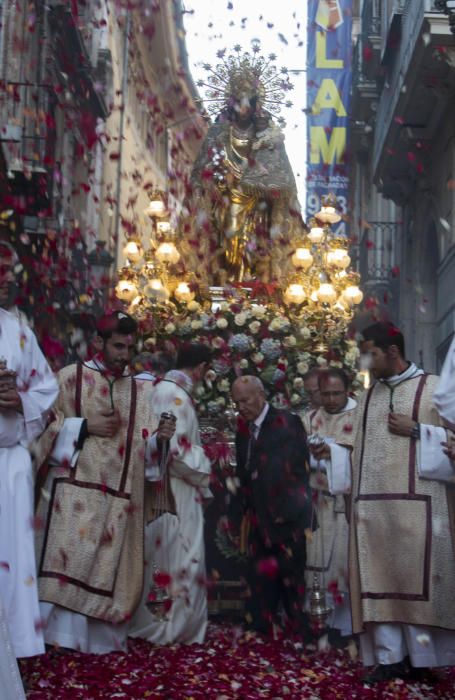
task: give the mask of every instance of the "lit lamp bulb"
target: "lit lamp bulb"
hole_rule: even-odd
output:
[[[306,270],[310,268],[313,262],[313,256],[308,248],[298,247],[292,257],[292,261],[293,265],[297,268],[302,268]]]
[[[321,210],[316,215],[317,219],[325,223],[332,224],[339,222],[341,219],[341,215],[337,212],[336,207],[337,201],[335,195],[331,194],[323,198],[321,205]]]
[[[115,288],[116,296],[121,300],[129,303],[137,296],[138,292],[136,285],[132,280],[119,280]]]
[[[156,251],[155,255],[159,262],[166,264],[176,264],[180,258],[180,254],[177,249],[173,242],[162,242],[158,247]]]
[[[166,301],[169,297],[169,293],[163,284],[161,279],[158,277],[152,277],[147,283],[144,288],[144,293],[147,298],[151,300]]]
[[[159,218],[163,217],[166,213],[166,207],[163,196],[159,191],[150,193],[150,199],[149,203],[147,207],[144,211],[144,214],[152,218]]]
[[[189,285],[185,282],[180,282],[174,292],[174,296],[176,297],[178,301],[185,302],[190,302],[195,298],[195,294],[191,291]]]
[[[334,302],[337,296],[334,288],[331,283],[322,283],[316,293],[319,301],[323,303],[330,303]]]
[[[341,248],[330,250],[327,254],[327,264],[332,265],[340,269],[346,269],[350,265],[351,259],[345,250]]]
[[[284,296],[286,303],[291,304],[300,304],[304,301],[305,297],[305,292],[302,285],[299,283],[291,283],[285,291]]]
[[[357,285],[350,285],[343,290],[342,295],[344,300],[351,306],[361,303],[363,299],[363,294]]]
[[[143,253],[142,248],[140,242],[133,238],[128,240],[123,250],[125,256],[129,262],[134,264],[139,262],[143,258]]]
[[[310,230],[308,234],[307,233],[308,238],[312,243],[316,244],[320,243],[323,239],[325,234],[323,229],[318,223],[315,218],[310,221]]]

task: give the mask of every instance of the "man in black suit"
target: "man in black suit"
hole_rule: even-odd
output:
[[[312,524],[312,501],[309,483],[308,454],[306,435],[300,419],[289,411],[276,409],[267,403],[262,382],[256,376],[241,376],[232,384],[232,398],[240,413],[236,437],[237,476],[240,482],[240,493],[249,522],[248,553],[249,562],[248,573],[250,596],[247,602],[248,620],[254,629],[267,633],[276,621],[280,603],[284,606],[289,621],[297,633],[305,635],[307,627],[303,611],[306,550],[305,532]]]

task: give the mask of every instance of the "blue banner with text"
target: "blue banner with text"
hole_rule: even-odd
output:
[[[320,210],[322,196],[332,193],[336,195],[343,220],[333,228],[340,235],[349,235],[346,217],[349,180],[348,175],[347,141],[348,137],[349,103],[351,84],[352,46],[352,0],[308,0],[307,98],[308,102],[307,130],[308,144],[307,187],[306,215],[309,219]]]

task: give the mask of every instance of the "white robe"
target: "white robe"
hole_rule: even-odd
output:
[[[341,495],[327,496],[327,487],[329,479],[333,489],[333,480],[327,460],[317,460],[310,455],[310,464],[311,470],[310,483],[316,496],[318,527],[307,547],[306,582],[307,593],[306,608],[310,608],[311,589],[315,571],[319,572],[323,585],[326,590],[326,599],[332,610],[327,622],[328,627],[339,630],[343,637],[352,634],[352,628],[347,580],[348,556],[348,534],[349,528],[346,516],[344,500]],[[352,431],[353,413],[357,405],[355,399],[349,398],[344,408],[336,414],[328,414],[322,407],[315,411],[308,412],[303,420],[307,434],[318,433],[330,443],[342,438],[346,427]],[[337,594],[336,598],[329,590],[332,583],[337,583]],[[329,467],[330,477],[326,479]]]
[[[2,602],[0,596],[0,688],[2,692],[1,697],[2,700],[25,700],[25,696],[13,648],[11,642]]]
[[[40,349],[32,330],[13,314],[0,308],[0,355],[6,359],[7,367],[17,372],[17,388],[22,400],[23,414],[12,410],[8,415],[0,412],[0,591],[13,647],[17,657],[33,656],[45,652],[38,599],[34,539],[34,483],[31,458],[26,445],[44,430],[48,413],[58,394],[57,382]]]
[[[145,582],[142,600],[131,623],[130,636],[144,638],[155,644],[188,643],[200,643],[204,641],[207,624],[207,591],[205,583],[204,523],[202,501],[210,496],[209,485],[210,463],[200,444],[198,422],[190,394],[191,384],[186,376],[175,370],[167,374],[164,380],[157,384],[152,395],[153,410],[157,415],[164,411],[172,411],[177,417],[176,432],[171,441],[168,462],[171,487],[175,500],[177,515],[165,514],[147,526],[145,551],[146,561]],[[156,569],[172,576],[170,588],[172,604],[165,620],[159,620],[146,606],[153,583],[153,576]],[[146,477],[153,479],[155,474],[146,470]],[[183,382],[183,386],[178,385],[168,378]]]

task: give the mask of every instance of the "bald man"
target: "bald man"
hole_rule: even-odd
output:
[[[312,504],[308,465],[308,452],[305,431],[299,418],[288,411],[275,409],[266,400],[264,388],[260,379],[254,376],[244,376],[236,379],[232,386],[232,398],[240,413],[236,437],[237,474],[240,482],[239,496],[249,522],[248,559],[250,597],[247,602],[248,620],[253,628],[262,633],[268,633],[277,622],[281,602],[294,631],[306,637],[307,626],[303,610],[306,549],[305,530],[311,527]]]

